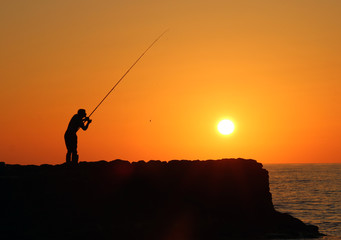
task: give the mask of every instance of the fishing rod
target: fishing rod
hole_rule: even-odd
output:
[[[111,89],[100,102],[90,114],[87,118],[88,120],[90,117],[104,101],[116,87],[123,79],[129,72],[137,63],[145,54],[164,34],[169,30],[167,29],[157,38],[152,42],[149,46],[140,56],[132,65],[124,74],[116,83]]]

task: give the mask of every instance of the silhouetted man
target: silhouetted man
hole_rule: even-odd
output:
[[[86,111],[83,109],[79,109],[77,114],[74,115],[70,121],[67,129],[64,136],[66,147],[67,147],[66,162],[68,164],[72,161],[73,165],[78,163],[77,144],[77,137],[76,133],[81,127],[84,131],[88,129],[89,124],[93,121],[86,117]]]

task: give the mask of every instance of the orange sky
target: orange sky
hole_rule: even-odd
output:
[[[92,117],[93,121],[87,132],[78,132],[80,161],[89,161],[121,159],[129,160],[214,159],[235,157],[252,158],[264,163],[309,162],[341,162],[341,93],[341,0],[276,0],[179,0],[97,1],[87,0],[69,1],[46,0],[23,1],[2,0],[0,4],[0,84],[1,116],[0,161],[13,164],[55,164],[64,162],[66,152],[63,136],[70,118],[80,108],[85,108],[89,113],[138,57],[158,35],[166,29],[171,29],[145,56],[133,69]],[[232,135],[224,136],[216,131],[218,121],[225,118],[233,120],[237,128]]]

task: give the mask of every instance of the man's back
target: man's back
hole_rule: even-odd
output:
[[[74,134],[76,134],[76,133],[83,124],[82,118],[79,114],[75,114],[70,121],[66,132]]]

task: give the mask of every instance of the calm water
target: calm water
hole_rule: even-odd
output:
[[[278,211],[288,213],[307,223],[319,226],[320,232],[329,235],[329,237],[324,237],[323,240],[328,239],[341,239],[341,164],[264,164],[264,168],[268,170],[270,177],[270,189],[275,207]]]

